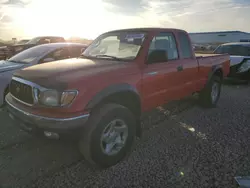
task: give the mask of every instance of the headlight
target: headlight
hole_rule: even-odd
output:
[[[69,91],[59,92],[55,90],[45,90],[43,91],[35,92],[33,93],[38,93],[38,102],[41,104],[48,106],[56,107],[59,106],[64,106],[68,105],[72,103],[77,94],[77,92],[76,90],[72,91]]]
[[[241,65],[239,69],[238,68],[238,72],[241,72],[239,73],[243,72],[248,71],[246,70],[250,69],[250,61],[249,60],[247,61]]]

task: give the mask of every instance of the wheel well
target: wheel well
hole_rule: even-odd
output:
[[[141,105],[139,100],[137,96],[133,92],[127,91],[125,92],[120,92],[113,94],[110,95],[104,98],[98,105],[98,106],[101,105],[108,103],[114,103],[119,104],[128,108],[135,116],[139,117],[141,114]]]
[[[220,68],[216,70],[214,74],[214,75],[219,76],[222,80],[223,76],[223,73],[221,68]]]
[[[139,97],[134,93],[130,91],[124,91],[116,93],[115,93],[108,96],[103,99],[102,100],[102,101],[98,103],[95,107],[100,106],[104,104],[110,103],[114,103],[119,104],[126,107],[127,108],[134,114],[137,122],[137,129],[136,127],[137,136],[140,136],[141,134],[140,118],[141,116],[141,103]]]

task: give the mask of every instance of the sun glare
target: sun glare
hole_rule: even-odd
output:
[[[25,11],[20,14],[16,15],[16,20],[18,24],[23,28],[27,36],[50,35],[58,35],[66,37],[76,36],[88,38],[94,38],[101,33],[109,29],[112,25],[108,20],[109,14],[104,8],[103,4],[100,0],[96,0],[88,1],[87,3],[81,0],[61,1],[55,0],[51,1],[47,0],[34,0],[32,4],[27,7]]]

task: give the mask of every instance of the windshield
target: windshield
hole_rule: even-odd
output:
[[[47,48],[42,47],[38,46],[35,47],[31,48],[30,48],[15,55],[9,59],[7,60],[9,61],[19,63],[23,63],[25,64],[32,63],[34,60],[39,59],[42,57],[43,57],[44,54],[50,50]]]
[[[27,42],[27,44],[34,44],[38,43],[41,38],[39,37],[35,37],[37,38],[34,38]]]
[[[112,32],[104,34],[100,36],[94,41],[92,43],[84,52],[83,54],[85,57],[104,58],[108,58],[118,60],[132,60],[136,58],[144,40],[146,34],[145,32],[125,31],[120,31],[116,32]]]
[[[222,45],[220,46],[216,49],[215,49],[214,53],[221,54],[222,54],[226,53],[230,55],[241,56],[250,56],[250,46],[236,45]]]

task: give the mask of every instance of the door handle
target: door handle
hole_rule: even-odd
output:
[[[177,67],[177,70],[178,72],[183,71],[183,66],[181,65]]]
[[[157,72],[150,72],[146,74],[150,75],[155,75],[159,73]]]

